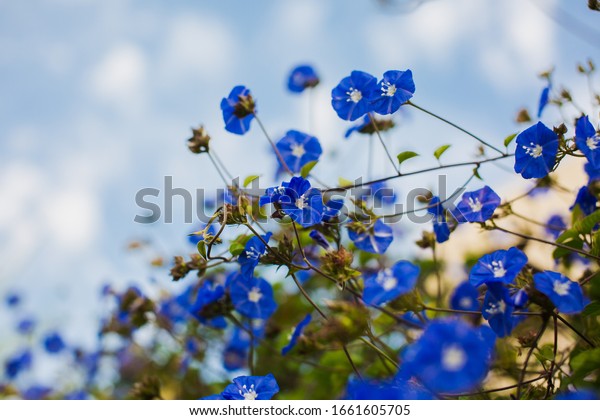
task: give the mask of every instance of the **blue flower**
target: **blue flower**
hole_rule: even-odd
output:
[[[439,197],[435,196],[431,199],[427,209],[428,213],[433,215],[432,219],[434,232],[436,239],[437,243],[442,243],[448,240],[450,235],[450,229],[447,221],[446,214],[446,210],[441,202]]]
[[[422,382],[425,387],[436,393],[464,392],[475,388],[485,377],[488,372],[491,352],[490,341],[485,338],[481,331],[458,319],[452,320],[434,320],[428,325],[419,339],[405,349],[403,356],[403,369],[406,375],[413,376]]]
[[[354,243],[356,247],[360,250],[372,253],[381,254],[385,253],[387,249],[393,240],[392,228],[386,225],[381,219],[377,219],[374,224],[368,226],[361,224],[353,224],[348,226],[349,237]]]
[[[41,400],[45,398],[52,392],[51,388],[41,385],[33,385],[22,392],[23,399],[28,400]]]
[[[551,89],[551,85],[549,82],[548,85],[542,90],[539,101],[538,108],[537,119],[541,118],[542,113],[544,109],[548,103],[549,99],[549,94]]]
[[[248,240],[245,245],[244,251],[238,256],[238,262],[241,266],[241,272],[244,277],[253,277],[255,267],[258,265],[260,258],[266,254],[266,246],[264,242],[268,242],[272,234],[270,232],[261,236],[263,240],[255,236]]]
[[[600,168],[595,168],[591,165],[592,164],[588,162],[584,165],[584,169],[587,174],[589,178],[589,182],[587,183],[592,183],[600,180]]]
[[[368,98],[371,96],[373,91],[377,89],[377,79],[373,76],[367,73],[360,71],[353,71],[350,76],[344,78],[332,91],[332,106],[340,118],[346,120],[353,121],[361,117],[371,111],[371,105]]]
[[[29,318],[25,318],[20,321],[17,325],[17,330],[20,334],[27,335],[32,333],[35,326],[35,322],[33,319]]]
[[[20,304],[21,300],[21,296],[16,293],[10,293],[5,297],[5,301],[7,305],[7,306],[12,308],[16,307]]]
[[[66,346],[61,336],[58,333],[54,332],[47,335],[44,339],[43,343],[45,348],[48,353],[58,353],[65,349]]]
[[[598,134],[589,120],[588,116],[583,116],[577,120],[576,127],[575,142],[577,146],[583,153],[593,168],[600,169],[600,134]]]
[[[318,85],[320,80],[315,70],[312,66],[308,65],[301,65],[294,68],[291,72],[288,78],[287,86],[289,91],[295,93],[299,93],[303,92],[307,88],[312,88]]]
[[[212,311],[212,304],[217,303],[217,301],[224,297],[225,293],[225,288],[220,284],[209,279],[206,279],[198,291],[195,303],[189,307],[189,312],[201,323],[217,329],[222,329],[226,328],[226,319],[221,315]]]
[[[242,135],[249,130],[252,119],[254,119],[255,105],[249,90],[244,86],[235,86],[232,90],[227,98],[223,98],[220,105],[222,112],[226,130],[232,133]]]
[[[546,223],[545,231],[555,239],[557,239],[560,235],[567,227],[565,222],[562,216],[558,215],[553,215]]]
[[[248,350],[250,346],[251,340],[249,332],[252,328],[253,339],[255,347],[262,338],[263,338],[265,330],[265,324],[263,320],[252,320],[252,323],[244,323],[244,328],[235,327],[227,344],[223,353],[223,363],[225,368],[229,371],[240,369],[246,366],[248,358]]]
[[[595,392],[591,390],[585,389],[580,390],[572,391],[565,391],[558,394],[554,399],[557,400],[596,400],[600,399],[600,396]]]
[[[344,199],[339,199],[331,198],[325,205],[323,213],[323,221],[328,222],[337,217],[340,213],[340,212],[344,205]]]
[[[13,379],[17,377],[21,372],[30,368],[32,363],[32,354],[30,350],[24,350],[11,357],[5,361],[5,374],[9,379]]]
[[[586,217],[596,211],[597,207],[597,199],[588,186],[583,186],[579,190],[574,203],[569,209],[573,210],[577,205]]]
[[[512,293],[510,298],[512,303],[515,308],[524,308],[527,303],[528,303],[529,299],[529,297],[525,289],[521,288],[516,291],[517,292]]]
[[[482,311],[483,318],[487,320],[491,328],[498,337],[504,337],[510,335],[515,325],[513,314],[514,308],[508,290],[499,283],[489,283],[487,291],[484,300]]]
[[[484,185],[484,187],[476,191],[464,193],[461,200],[452,212],[453,215],[459,223],[463,223],[468,222],[472,223],[477,222],[484,222],[491,218],[496,208],[500,205],[501,199],[490,187]]]
[[[318,160],[322,153],[322,149],[318,139],[316,137],[294,130],[289,130],[286,135],[277,142],[276,146],[285,163],[290,170],[295,173],[299,173],[303,166],[310,162]]]
[[[429,400],[434,399],[433,394],[414,381],[409,381],[395,377],[393,380],[361,380],[353,379],[349,380],[346,389],[346,395],[345,399],[350,400]]]
[[[277,305],[273,297],[273,290],[270,284],[265,280],[261,278],[243,278],[237,277],[230,285],[230,292],[232,301],[235,308],[239,313],[250,318],[267,319],[276,311]]]
[[[187,236],[188,240],[191,244],[195,246],[204,239],[204,235],[200,232],[206,228],[206,224],[200,224],[193,230]],[[216,230],[212,223],[208,228],[206,232],[211,235],[216,235]]]
[[[302,335],[303,331],[307,325],[311,322],[312,318],[311,314],[307,314],[303,319],[294,329],[291,336],[288,344],[282,349],[281,354],[285,355],[296,345],[298,340]]]
[[[480,304],[478,300],[479,294],[477,288],[471,285],[468,281],[464,281],[456,287],[450,299],[450,305],[451,309],[459,310],[474,311],[478,311],[480,308]]]
[[[516,141],[515,161],[514,170],[525,179],[538,178],[544,178],[553,168],[555,163],[558,150],[558,135],[539,121],[538,123],[523,131],[517,136]]]
[[[470,271],[469,281],[473,286],[477,287],[485,283],[499,282],[506,283],[512,283],[516,277],[528,261],[527,257],[522,251],[515,247],[512,247],[508,250],[497,250],[480,258]]]
[[[227,400],[269,400],[280,390],[276,380],[272,374],[269,374],[265,376],[242,376],[234,378],[231,384],[227,386],[221,395]]]
[[[573,314],[580,313],[586,305],[588,301],[584,296],[581,287],[578,282],[574,282],[559,272],[548,271],[534,274],[533,278],[536,289],[548,297],[560,312],[567,314]]]
[[[407,261],[399,261],[391,267],[365,277],[363,299],[367,304],[378,305],[387,302],[411,291],[414,287],[417,281],[420,271],[419,267]]]
[[[302,177],[294,177],[288,182],[283,182],[281,187],[272,187],[267,189],[265,194],[260,198],[259,203],[261,206],[267,203],[274,203],[278,204],[285,214],[289,215],[292,220],[304,227],[308,227],[321,222],[323,215],[323,204],[321,192],[315,188],[311,188],[310,182]]]
[[[316,244],[320,246],[327,251],[329,251],[333,250],[332,246],[329,243],[326,237],[320,232],[316,230],[312,230],[309,234],[309,235],[313,240]]]
[[[415,85],[412,76],[411,70],[402,71],[392,70],[384,73],[383,78],[378,85],[379,89],[372,91],[369,98],[373,111],[383,115],[391,114],[397,111],[401,105],[407,102],[413,95],[415,91]]]
[[[393,188],[389,187],[384,181],[380,181],[365,186],[360,197],[361,200],[364,200],[371,196],[373,197],[375,203],[382,204],[392,204],[396,201],[396,196]]]

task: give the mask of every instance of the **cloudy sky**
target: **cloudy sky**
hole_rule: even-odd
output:
[[[133,239],[149,239],[164,256],[192,252],[185,236],[189,229],[178,214],[172,224],[139,225],[132,220],[139,211],[134,202],[135,192],[144,187],[163,188],[164,176],[172,176],[177,187],[213,189],[220,184],[205,156],[192,155],[185,146],[191,127],[203,122],[213,137],[213,147],[235,175],[261,174],[271,179],[276,163],[257,127],[243,138],[224,131],[218,103],[237,84],[247,84],[257,100],[259,112],[270,133],[276,138],[289,129],[308,130],[311,112],[313,132],[323,143],[324,159],[314,172],[334,182],[340,174],[348,179],[364,174],[366,142],[359,138],[342,139],[348,124],[338,119],[330,105],[330,89],[356,68],[378,76],[388,69],[412,69],[417,87],[414,102],[461,124],[495,144],[519,128],[512,121],[521,105],[535,110],[543,83],[536,75],[555,66],[557,80],[585,99],[585,83],[576,75],[575,64],[591,56],[598,61],[599,49],[575,36],[598,24],[599,14],[587,10],[585,0],[448,0],[412,1],[282,0],[169,2],[122,0],[33,0],[28,2],[0,0],[0,296],[13,289],[25,294],[25,311],[39,319],[44,328],[65,327],[69,339],[89,342],[96,332],[94,321],[101,309],[96,303],[100,285],[108,281],[118,285],[134,283],[170,289],[167,273],[147,267],[153,253],[126,254],[125,245]],[[440,144],[455,144],[444,158],[449,162],[463,160],[474,153],[474,141],[412,110],[398,117],[401,127],[387,138],[392,151],[413,150],[427,157]],[[285,77],[293,64],[314,63],[323,81],[311,98],[285,93]],[[493,186],[512,180],[497,166],[481,171]],[[402,189],[433,185],[433,178],[424,177],[397,184]],[[381,149],[375,155],[377,176],[389,173]],[[568,9],[569,31],[552,19]],[[465,173],[451,172],[450,185],[464,182]],[[0,309],[1,325],[10,325],[15,319]],[[432,157],[410,164],[414,169],[432,164]]]

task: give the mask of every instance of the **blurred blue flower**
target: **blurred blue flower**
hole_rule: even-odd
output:
[[[227,386],[221,395],[227,400],[269,400],[279,391],[279,387],[275,378],[271,373],[265,376],[241,376],[233,379],[233,383]]]
[[[234,87],[227,98],[223,98],[220,105],[222,112],[226,130],[232,133],[242,135],[249,130],[252,119],[254,119],[255,105],[249,90],[244,86],[239,85]]]
[[[573,391],[565,391],[558,393],[554,399],[557,400],[596,400],[600,399],[600,397],[597,393],[592,390],[584,389]]]
[[[77,390],[69,393],[64,396],[64,400],[87,400],[91,399],[89,394],[84,390]]]
[[[457,286],[454,290],[450,299],[450,305],[451,309],[458,310],[475,311],[479,311],[480,307],[480,302],[478,301],[479,293],[476,287],[472,285],[467,281],[464,281]]]
[[[543,272],[534,274],[533,278],[536,289],[547,296],[560,312],[567,314],[573,314],[580,313],[589,301],[584,296],[581,287],[578,282],[572,281],[564,275],[560,273],[551,271],[545,271]]]
[[[428,213],[432,214],[433,216],[432,220],[434,233],[436,238],[436,242],[442,243],[448,240],[450,235],[450,228],[448,224],[446,214],[446,210],[441,202],[439,197],[435,196],[430,200],[427,209]]]
[[[357,248],[363,251],[379,254],[384,254],[393,240],[392,228],[386,225],[381,219],[377,219],[374,224],[368,226],[364,225],[359,230],[357,226],[349,225],[348,227],[349,237],[354,243]]]
[[[552,171],[555,163],[558,150],[558,135],[539,121],[538,123],[523,131],[516,138],[515,162],[514,171],[526,179],[535,178],[542,178]]]
[[[420,385],[413,381],[408,381],[403,379],[395,378],[392,380],[362,380],[353,378],[349,380],[346,388],[345,399],[350,400],[429,400],[434,399],[433,394]]]
[[[588,185],[581,187],[572,206],[568,209],[573,210],[577,205],[586,217],[587,216],[593,213],[597,208],[597,199],[595,195],[591,191]]]
[[[508,290],[500,283],[489,283],[487,291],[485,295],[482,311],[483,318],[488,321],[491,328],[498,337],[502,337],[509,336],[515,325],[513,314],[514,308]]]
[[[19,294],[12,292],[8,294],[7,294],[5,298],[6,305],[11,308],[17,307],[20,303],[21,302],[21,298]]]
[[[383,79],[378,84],[378,89],[371,91],[369,98],[373,111],[383,115],[391,114],[397,111],[401,105],[407,102],[413,95],[415,91],[415,85],[413,79],[411,70],[401,71],[392,70],[384,72]]]
[[[226,370],[231,371],[237,370],[245,367],[247,363],[248,351],[251,342],[251,338],[249,332],[251,330],[254,338],[253,342],[255,346],[258,345],[259,341],[264,337],[265,327],[263,320],[255,320],[250,323],[244,323],[244,329],[237,326],[234,327],[223,353],[223,364]]]
[[[21,351],[14,355],[8,358],[5,362],[5,374],[7,378],[11,379],[15,379],[22,371],[27,370],[31,367],[32,363],[32,355],[31,350],[27,349]]]
[[[411,291],[416,284],[420,272],[420,268],[408,261],[397,261],[393,266],[365,276],[363,299],[367,304],[375,305],[379,305],[387,302]]]
[[[451,212],[459,223],[463,223],[468,222],[472,223],[477,222],[484,222],[492,217],[494,212],[501,202],[500,198],[489,186],[485,186],[478,190],[464,193],[461,200]]]
[[[303,331],[307,325],[311,322],[312,318],[311,314],[307,314],[302,320],[294,329],[291,336],[288,344],[281,350],[281,355],[285,355],[296,345],[298,340],[302,335]]]
[[[545,231],[555,239],[567,228],[566,224],[562,216],[558,215],[552,215],[546,223]]]
[[[346,120],[353,121],[363,116],[372,110],[371,105],[368,98],[371,96],[373,91],[377,90],[377,79],[373,76],[367,73],[360,71],[353,71],[350,76],[344,78],[332,91],[332,106],[340,118]]]
[[[385,181],[380,181],[365,186],[360,197],[361,200],[364,200],[371,196],[374,198],[374,202],[378,204],[392,204],[396,201],[396,196],[393,188],[388,186]]]
[[[45,337],[43,341],[44,347],[48,353],[55,354],[60,352],[66,348],[66,346],[61,336],[56,332],[52,332]]]
[[[41,400],[47,397],[52,391],[52,389],[46,386],[40,385],[34,385],[24,390],[21,394],[24,400]]]
[[[287,85],[289,91],[293,93],[299,93],[303,92],[307,88],[312,88],[318,85],[320,80],[315,70],[312,66],[308,65],[300,65],[292,69],[289,75]]]
[[[541,118],[544,109],[548,103],[549,101],[549,94],[552,87],[550,81],[543,89],[540,96],[539,100],[537,116],[538,119]]]
[[[323,204],[321,192],[315,188],[311,188],[310,182],[302,177],[294,177],[288,182],[282,182],[281,187],[272,187],[267,189],[265,194],[260,198],[259,203],[261,206],[267,203],[277,203],[285,213],[294,221],[304,227],[308,227],[321,222],[323,215]]]
[[[477,287],[485,283],[488,284],[493,282],[512,283],[516,277],[528,261],[527,257],[522,251],[515,247],[505,250],[497,250],[480,258],[470,271],[469,281],[473,286]]]
[[[589,120],[588,116],[582,116],[577,120],[576,125],[575,143],[585,156],[594,169],[600,169],[600,136]]]
[[[189,312],[201,323],[214,328],[221,329],[226,328],[227,324],[225,318],[221,315],[216,315],[209,310],[209,305],[214,303],[221,299],[225,294],[225,288],[220,284],[209,279],[206,279],[198,290],[196,300],[189,308]]]
[[[275,144],[278,150],[288,168],[294,173],[299,173],[304,165],[310,162],[318,160],[322,153],[322,149],[318,139],[316,137],[294,130],[290,130]]]
[[[247,241],[245,245],[244,250],[238,257],[238,262],[241,267],[241,271],[242,275],[248,278],[253,277],[255,268],[258,264],[261,257],[265,255],[267,249],[264,242],[268,242],[272,234],[269,232],[261,236],[263,240],[262,242],[259,237],[254,236]]]
[[[230,285],[230,289],[231,299],[236,310],[241,314],[250,318],[268,319],[275,311],[277,306],[273,296],[273,290],[270,284],[265,280],[261,278],[243,278],[237,277]]]
[[[35,326],[35,322],[33,319],[29,318],[25,318],[20,321],[17,325],[17,332],[21,334],[26,335],[31,334],[33,331]]]

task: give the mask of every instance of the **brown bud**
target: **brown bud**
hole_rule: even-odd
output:
[[[194,135],[189,139],[187,141],[187,146],[191,152],[197,154],[204,153],[209,151],[209,146],[210,136],[206,132],[206,131],[202,125],[197,129],[192,129]]]
[[[523,108],[517,113],[516,120],[517,123],[526,123],[531,121],[531,118],[527,109]]]

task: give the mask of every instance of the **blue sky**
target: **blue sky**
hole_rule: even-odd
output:
[[[598,27],[599,14],[587,10],[584,0],[430,0],[410,14],[384,8],[375,0],[236,1],[232,0],[187,2],[59,0],[17,2],[0,0],[0,261],[0,296],[12,289],[26,294],[25,311],[38,317],[43,328],[65,327],[69,339],[92,342],[96,327],[94,322],[101,310],[97,297],[100,285],[107,281],[122,285],[133,282],[153,288],[173,288],[165,271],[153,271],[147,264],[153,254],[130,254],[123,252],[130,239],[150,239],[165,256],[192,252],[184,235],[190,229],[177,216],[174,224],[135,225],[135,192],[144,187],[162,188],[163,178],[171,174],[177,187],[213,189],[220,184],[205,157],[192,155],[185,146],[191,127],[203,122],[213,137],[213,146],[235,175],[262,174],[269,180],[276,163],[257,127],[242,138],[224,131],[218,104],[235,84],[246,84],[256,97],[261,118],[274,138],[293,128],[307,131],[309,98],[289,95],[284,89],[286,74],[295,63],[314,63],[323,80],[312,96],[313,131],[323,144],[325,161],[314,170],[322,177],[335,181],[340,175],[350,179],[363,173],[366,142],[358,138],[342,139],[348,124],[338,119],[330,105],[330,90],[356,68],[379,76],[388,69],[412,69],[417,87],[414,102],[466,127],[497,145],[517,128],[512,119],[522,105],[534,110],[543,84],[536,74],[556,66],[556,79],[586,100],[585,85],[575,71],[575,64],[589,57],[598,59],[599,51],[556,24],[534,4],[541,4],[551,14],[558,6],[589,26]],[[414,150],[427,157],[440,144],[455,144],[445,157],[449,163],[474,155],[474,141],[412,110],[399,117],[402,126],[386,139],[392,151]],[[481,171],[493,185],[510,181],[498,167]],[[396,184],[401,189],[434,185],[432,176]],[[387,174],[382,150],[376,152],[376,175]],[[449,172],[453,186],[463,182],[465,173]],[[434,163],[430,157],[407,165],[414,169]],[[13,323],[11,316],[0,311],[1,323]]]

